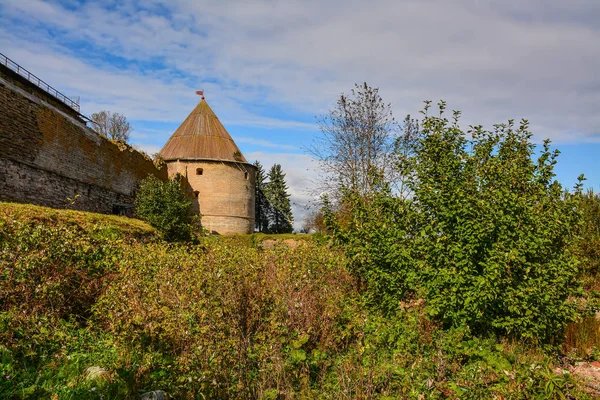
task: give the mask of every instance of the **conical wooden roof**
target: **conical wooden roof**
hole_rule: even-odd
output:
[[[204,98],[200,102],[173,134],[161,150],[160,155],[166,161],[180,159],[205,159],[248,163],[231,137],[219,120]]]

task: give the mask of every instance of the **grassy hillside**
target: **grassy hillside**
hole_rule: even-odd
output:
[[[558,360],[534,348],[490,338],[476,338],[463,329],[443,329],[429,318],[419,298],[402,304],[393,320],[366,309],[360,294],[360,284],[349,274],[343,253],[306,235],[292,246],[262,246],[264,237],[213,237],[197,245],[163,243],[150,226],[133,219],[23,205],[0,203],[0,398],[107,399],[138,398],[147,391],[162,390],[174,398],[290,399],[295,398],[367,399],[418,398],[586,398],[579,382],[566,373],[557,374]]]
[[[151,238],[156,237],[156,230],[144,222],[138,219],[72,210],[62,210],[45,207],[26,204],[8,203],[0,202],[0,221],[11,224],[19,224],[52,226],[75,227],[88,233],[99,232],[111,232],[120,237]]]

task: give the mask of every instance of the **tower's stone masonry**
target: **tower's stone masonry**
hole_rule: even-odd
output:
[[[252,233],[254,228],[255,182],[255,167],[251,165],[217,161],[203,160],[205,161],[177,161],[168,163],[169,176],[173,176],[178,173],[185,177],[188,185],[188,189],[195,208],[202,216],[202,224],[205,229],[222,234]],[[200,168],[202,172],[201,176],[197,172]]]
[[[170,178],[178,173],[186,179],[188,193],[192,199],[197,213],[201,214],[203,227],[212,233],[225,234],[246,234],[254,231],[255,191],[256,168],[247,162],[232,139],[204,99],[198,105],[175,132],[160,152],[167,165]]]

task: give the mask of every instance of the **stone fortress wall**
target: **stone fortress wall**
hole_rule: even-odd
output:
[[[186,179],[188,191],[196,209],[202,216],[202,226],[210,232],[217,232],[221,234],[235,234],[252,233],[254,229],[255,190],[256,168],[249,164],[224,161],[198,160],[179,160],[168,163],[169,177],[178,173]]]
[[[112,213],[119,210],[130,209],[134,199],[134,193],[140,181],[151,174],[163,180],[167,179],[167,168],[158,170],[150,159],[128,146],[114,143],[100,136],[87,126],[79,114],[68,106],[4,66],[0,65],[0,200],[35,204],[59,208],[69,208],[104,213]]]

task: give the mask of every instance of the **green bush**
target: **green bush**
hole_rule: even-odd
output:
[[[534,348],[491,338],[472,338],[465,329],[445,329],[427,313],[426,303],[419,299],[402,301],[393,316],[366,307],[346,266],[348,261],[339,250],[309,239],[292,248],[282,243],[266,250],[245,240],[214,237],[200,245],[167,243],[149,235],[153,230],[138,220],[46,209],[39,207],[1,204],[0,213],[0,399],[139,399],[142,393],[163,389],[173,398],[290,399],[294,398],[411,399],[461,398],[586,398],[577,381],[567,374],[557,375],[553,359]]]
[[[582,276],[587,287],[600,292],[600,283],[597,276],[600,272],[600,195],[590,190],[581,196],[579,206],[583,213],[583,223],[580,228],[579,239],[575,244],[574,251],[582,263],[581,268]]]
[[[166,365],[152,363],[148,368],[163,370],[162,375],[149,373],[139,378],[145,386],[152,383],[187,398],[262,398],[272,389],[288,395],[305,391],[326,371],[332,357],[344,348],[341,336],[345,298],[353,294],[352,280],[344,268],[344,260],[329,249],[306,242],[293,250],[284,246],[263,250],[233,246],[211,245],[201,248],[151,246],[129,254],[124,261],[126,267],[95,306],[96,318],[105,332],[113,332],[119,343],[141,354],[156,354]]]
[[[57,398],[122,398],[121,382],[111,379],[93,384],[84,379],[84,369],[96,365],[114,365],[117,357],[110,337],[87,327],[92,315],[92,307],[102,294],[106,285],[120,268],[120,262],[128,247],[157,240],[155,230],[138,220],[76,211],[55,210],[42,207],[2,203],[0,210],[0,377],[0,398],[7,399]]]
[[[15,221],[9,224],[0,219],[0,290],[0,304],[4,310],[10,310],[28,316],[52,315],[53,317],[83,319],[89,317],[91,307],[101,293],[105,279],[118,268],[118,261],[123,257],[123,249],[117,240],[123,240],[120,234],[104,228],[98,229],[91,234],[75,225],[49,225]],[[4,334],[15,333],[9,331]]]
[[[166,181],[162,181],[151,175],[141,182],[140,188],[136,196],[135,205],[136,214],[158,230],[163,238],[168,241],[188,241],[193,239],[193,219],[190,200],[187,196],[182,185],[181,178],[177,176],[170,180]]]
[[[578,312],[568,298],[578,294],[577,261],[570,250],[580,221],[578,206],[579,184],[575,194],[568,194],[554,178],[553,168],[559,151],[550,152],[548,140],[535,161],[536,149],[526,120],[517,128],[512,121],[489,132],[477,126],[465,133],[459,128],[457,111],[453,123],[443,116],[445,105],[442,101],[440,116],[430,116],[426,107],[418,143],[413,156],[407,159],[402,172],[410,177],[407,184],[412,194],[406,199],[397,198],[383,183],[379,192],[368,198],[348,195],[345,200],[352,212],[352,221],[333,227],[351,257],[356,274],[366,286],[367,297],[372,304],[393,313],[400,302],[408,298],[425,298],[429,313],[448,327],[468,326],[475,334],[493,333],[545,343],[559,343],[566,324],[576,318]]]

